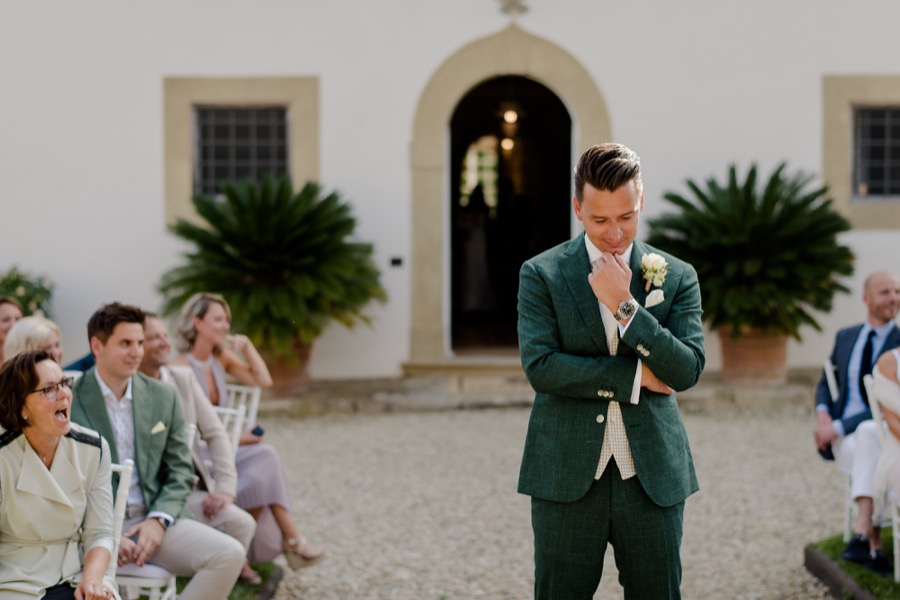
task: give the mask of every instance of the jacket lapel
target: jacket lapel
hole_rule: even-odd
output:
[[[645,306],[646,300],[648,293],[645,289],[645,282],[643,278],[641,267],[641,263],[643,255],[648,252],[648,249],[642,242],[634,241],[629,266],[632,272],[632,277],[630,287],[631,294],[641,306]]]
[[[45,467],[35,451],[31,447],[23,434],[21,441],[24,445],[24,452],[21,472],[16,485],[17,491],[42,497],[68,507],[73,508],[71,501],[54,477]],[[74,471],[66,456],[66,452],[61,446],[54,458],[53,466],[58,467],[53,471],[58,474],[64,471]],[[64,484],[68,489],[70,482],[67,476]],[[57,465],[57,461],[65,462],[65,465]]]
[[[598,301],[586,279],[592,270],[582,234],[570,241],[565,253],[565,259],[561,264],[567,285],[574,303],[585,324],[585,329],[597,347],[604,353],[608,353],[608,345],[604,334],[605,330],[601,315]]]
[[[95,373],[95,367],[82,374],[75,387],[73,404],[78,406],[78,412],[83,416],[75,421],[80,424],[94,430],[107,440],[111,453],[111,460],[114,464],[119,462],[118,452],[116,441],[103,397]]]
[[[146,384],[141,375],[137,374],[132,378],[132,402],[134,437],[136,467],[141,481],[151,481],[154,474],[146,472],[150,464],[156,464],[156,459],[146,455],[153,448],[150,442],[151,430],[158,419],[155,419],[154,403],[149,398]]]

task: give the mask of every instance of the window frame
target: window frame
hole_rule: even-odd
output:
[[[180,218],[193,222],[201,222],[192,205],[195,162],[195,106],[252,107],[267,105],[283,106],[287,109],[288,123],[288,171],[296,188],[309,180],[319,180],[319,82],[317,77],[165,77],[164,84],[165,220],[171,226]]]
[[[824,76],[823,81],[823,179],[835,201],[835,206],[851,223],[854,229],[865,230],[885,230],[900,229],[900,196],[859,196],[855,189],[854,162],[856,154],[855,143],[855,117],[857,108],[890,107],[900,108],[900,76],[861,76]]]

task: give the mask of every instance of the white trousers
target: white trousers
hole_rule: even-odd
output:
[[[835,440],[832,445],[836,465],[845,473],[851,476],[851,495],[853,499],[861,497],[874,497],[875,489],[874,479],[876,467],[881,455],[882,449],[875,423],[871,420],[866,420],[861,423],[853,433]]]

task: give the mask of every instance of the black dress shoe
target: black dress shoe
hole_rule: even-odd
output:
[[[868,539],[860,534],[855,534],[851,539],[839,557],[846,561],[867,564],[872,560]]]
[[[893,574],[894,568],[893,566],[885,557],[882,550],[877,550],[871,553],[871,557],[868,568],[876,573],[889,576]]]

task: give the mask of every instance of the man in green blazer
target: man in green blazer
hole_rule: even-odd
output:
[[[101,307],[89,320],[88,335],[96,366],[83,374],[73,388],[72,421],[93,429],[108,441],[113,463],[131,459],[135,462],[118,556],[119,572],[134,574],[133,568],[152,562],[179,576],[193,576],[179,596],[182,600],[225,600],[233,586],[244,562],[244,547],[234,538],[189,518],[185,504],[194,482],[194,474],[179,400],[173,388],[136,372],[144,353],[143,313],[139,308],[115,303]]]
[[[518,333],[522,364],[536,395],[529,424],[519,482],[519,492],[531,496],[535,552],[535,597],[543,599],[591,599],[599,583],[607,544],[612,544],[626,599],[680,598],[681,565],[680,556],[684,500],[698,488],[688,442],[674,393],[695,385],[705,364],[700,292],[696,271],[688,264],[635,240],[644,201],[638,156],[619,144],[604,144],[591,148],[580,157],[575,174],[574,211],[586,233],[526,261],[520,272]]]

